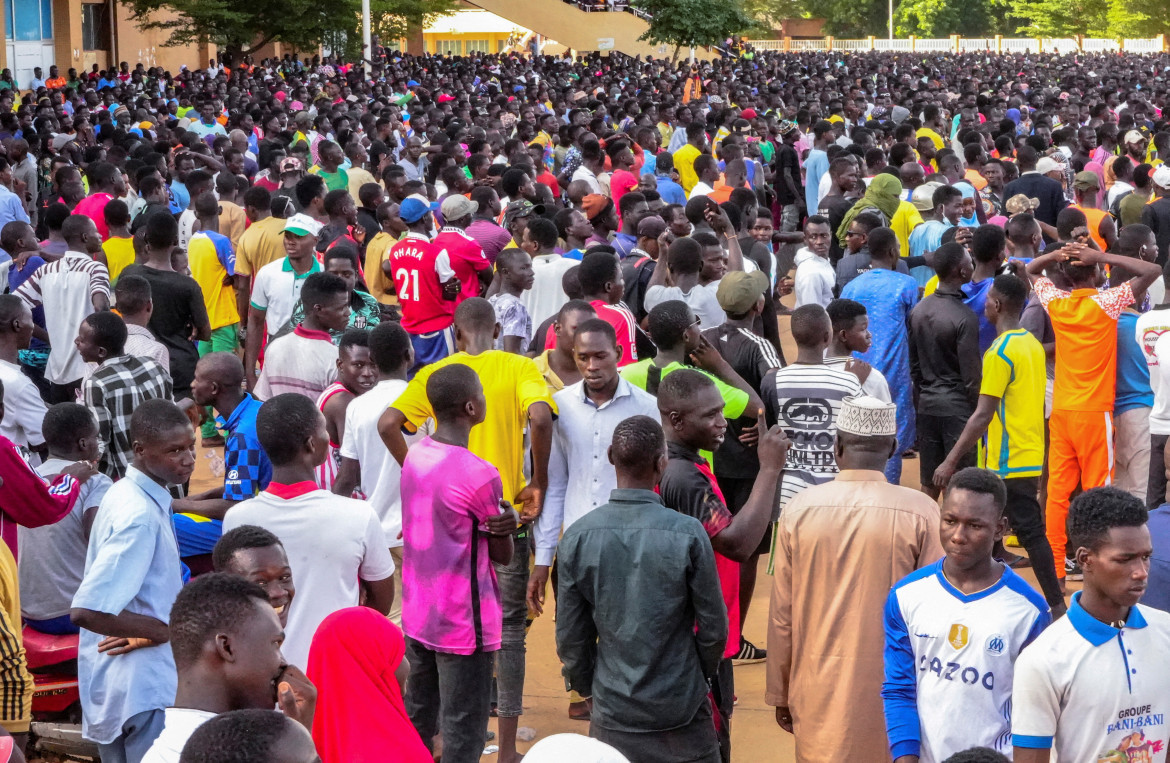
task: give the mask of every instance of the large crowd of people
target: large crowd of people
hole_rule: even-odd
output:
[[[205,69],[38,70],[30,83],[0,80],[0,390],[0,726],[0,757],[22,760],[34,693],[21,631],[76,641],[82,729],[106,763],[477,761],[490,740],[500,761],[731,761],[736,666],[766,663],[766,700],[801,761],[1164,761],[1170,744],[1170,509],[1167,505],[1170,335],[1170,123],[1165,118],[1170,56],[775,53],[753,51],[697,63],[624,57],[410,56],[375,44],[370,58],[213,62]],[[589,724],[518,751],[528,625],[553,611],[568,716]],[[742,630],[760,575],[771,576],[766,645],[749,642]],[[223,450],[222,485],[190,491],[198,447]]]

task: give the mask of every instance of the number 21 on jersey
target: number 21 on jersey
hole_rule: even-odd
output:
[[[417,301],[419,297],[418,274],[417,269],[398,268],[395,272],[394,277],[396,284],[397,295],[400,300],[411,301]]]

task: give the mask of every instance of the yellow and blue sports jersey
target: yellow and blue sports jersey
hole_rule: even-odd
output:
[[[222,521],[191,514],[178,513],[173,515],[173,520],[181,558],[211,554],[222,533]]]
[[[1000,398],[988,428],[983,451],[984,466],[1005,478],[1033,477],[1041,474],[1044,456],[1044,405],[1046,381],[1046,357],[1042,346],[1028,330],[1020,328],[999,335],[984,355],[980,394]]]

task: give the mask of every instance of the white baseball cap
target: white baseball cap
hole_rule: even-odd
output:
[[[287,219],[283,231],[291,233],[297,236],[318,236],[323,224],[308,215],[301,213],[297,213]]]

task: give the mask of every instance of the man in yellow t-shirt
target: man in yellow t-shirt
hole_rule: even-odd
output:
[[[109,237],[101,244],[110,278],[110,287],[114,287],[121,272],[124,268],[134,263],[135,257],[133,238],[129,231],[130,215],[127,205],[118,198],[108,203],[103,211],[104,219],[109,230]]]
[[[481,382],[487,411],[485,420],[470,431],[469,451],[493,464],[500,473],[504,499],[518,505],[523,523],[515,535],[512,562],[505,566],[496,565],[503,615],[502,642],[497,666],[499,741],[501,758],[515,754],[516,733],[522,708],[528,562],[531,551],[530,525],[539,513],[547,485],[547,471],[551,447],[552,419],[556,409],[544,379],[532,359],[493,348],[500,329],[493,306],[482,297],[464,300],[455,311],[454,322],[457,353],[422,368],[378,422],[379,435],[400,465],[408,452],[402,428],[415,431],[435,415],[427,395],[428,382],[436,370],[457,362],[475,370]],[[525,426],[530,431],[533,460],[532,483],[526,486],[523,472]]]
[[[698,177],[694,169],[694,162],[707,146],[707,138],[704,124],[700,122],[694,122],[686,126],[687,143],[673,154],[674,165],[679,174],[679,182],[688,196],[692,189],[698,182]]]
[[[236,260],[230,239],[219,233],[219,206],[216,197],[209,192],[196,197],[195,210],[199,229],[192,236],[188,245],[188,263],[192,276],[201,289],[211,329],[210,340],[197,343],[200,357],[218,351],[235,353],[239,347],[239,330],[240,319],[234,290],[232,286]],[[205,445],[224,441],[215,426],[214,417],[210,416],[202,428],[202,440]]]
[[[244,194],[243,199],[245,212],[250,224],[241,236],[236,252],[234,284],[236,293],[238,315],[246,316],[251,292],[251,282],[256,273],[267,264],[284,258],[286,254],[284,247],[284,230],[285,220],[271,214],[271,193],[260,186],[254,186]]]
[[[403,237],[406,231],[406,226],[398,215],[399,205],[394,202],[387,202],[380,205],[377,210],[377,220],[382,229],[367,243],[363,270],[364,279],[369,292],[379,303],[387,305],[397,305],[397,297],[393,294],[394,286],[392,279],[388,277],[382,268],[390,248]]]
[[[1039,584],[1055,616],[1063,613],[1065,607],[1038,499],[1039,482],[1045,453],[1044,406],[1046,379],[1046,356],[1042,345],[1030,332],[1020,327],[1020,317],[1028,295],[1028,285],[1015,275],[1000,275],[995,278],[988,292],[985,310],[986,318],[997,327],[997,337],[984,355],[979,403],[952,450],[935,473],[935,485],[941,489],[950,480],[962,455],[970,451],[983,437],[980,464],[1002,477],[1007,488],[1007,516],[1021,544],[1027,551]]]

